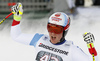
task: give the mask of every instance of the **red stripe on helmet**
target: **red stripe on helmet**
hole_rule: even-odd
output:
[[[68,19],[68,23],[67,24],[64,28],[64,30],[68,29],[70,25],[70,19]]]

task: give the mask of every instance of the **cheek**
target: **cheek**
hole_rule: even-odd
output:
[[[57,35],[57,38],[60,39],[62,38],[63,34],[62,32],[61,34]]]
[[[50,31],[49,33],[49,37],[51,35]]]

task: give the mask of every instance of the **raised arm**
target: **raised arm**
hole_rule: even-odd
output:
[[[84,33],[83,37],[85,42],[87,43],[88,49],[90,54],[88,54],[88,55],[83,52],[84,51],[77,46],[73,45],[72,46],[71,50],[72,54],[72,61],[99,61],[98,58],[96,50],[93,44],[93,43],[95,39],[94,40],[94,35],[90,33],[86,33],[88,32]]]
[[[11,8],[14,15],[13,16],[13,20],[11,28],[11,35],[12,39],[16,41],[24,44],[29,45],[34,36],[33,34],[25,34],[21,32],[20,25],[20,21],[22,17],[23,12],[22,5],[21,3],[18,3]]]

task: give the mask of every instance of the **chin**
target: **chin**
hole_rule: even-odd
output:
[[[52,44],[56,44],[58,42],[56,42],[52,41],[54,42],[50,41]]]

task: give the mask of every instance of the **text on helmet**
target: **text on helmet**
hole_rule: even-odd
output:
[[[51,21],[57,21],[58,22],[62,20],[61,18],[54,17],[50,18],[53,20]]]

